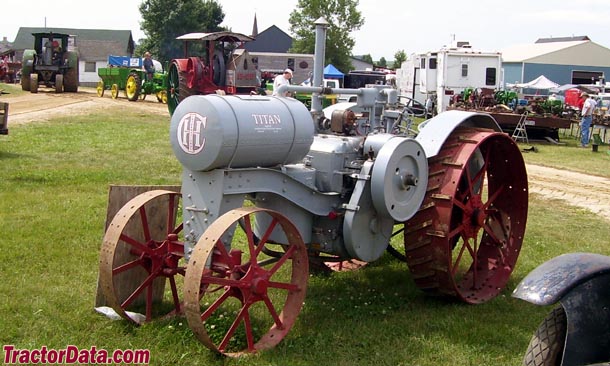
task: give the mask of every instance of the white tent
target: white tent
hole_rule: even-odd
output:
[[[543,75],[542,75],[537,78],[527,83],[513,84],[507,84],[508,87],[515,88],[520,88],[541,89],[547,89],[556,88],[560,85],[550,80]]]

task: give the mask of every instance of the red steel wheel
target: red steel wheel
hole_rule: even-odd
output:
[[[277,212],[261,208],[250,207],[232,210],[220,217],[210,225],[199,240],[189,260],[185,278],[185,312],[189,325],[200,341],[210,349],[229,356],[236,356],[271,348],[280,342],[292,327],[302,307],[305,296],[308,276],[308,263],[307,250],[296,227],[287,219]],[[264,253],[277,253],[271,256]],[[287,244],[275,244],[280,241]]]
[[[100,260],[100,284],[109,305],[122,317],[136,323],[141,321],[127,312],[144,312],[147,322],[155,316],[164,316],[181,312],[181,303],[179,298],[176,277],[185,273],[185,267],[180,265],[184,254],[184,243],[178,240],[184,225],[176,218],[181,195],[175,192],[159,190],[154,190],[136,196],[119,210],[110,224],[104,236]],[[164,288],[168,279],[169,289]]]
[[[452,133],[443,145],[438,155],[430,159],[428,189],[422,206],[416,215],[406,223],[404,236],[407,263],[417,286],[429,293],[454,296],[468,303],[482,303],[495,297],[505,286],[517,260],[523,240],[526,224],[528,204],[527,176],[524,161],[518,147],[508,135],[490,130],[469,128],[459,128]]]

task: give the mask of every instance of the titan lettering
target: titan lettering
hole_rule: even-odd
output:
[[[274,125],[281,124],[281,119],[280,115],[264,114],[252,114],[253,117],[256,125]]]

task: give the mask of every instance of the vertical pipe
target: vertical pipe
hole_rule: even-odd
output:
[[[314,61],[313,80],[312,87],[322,87],[325,56],[325,52],[326,30],[329,24],[322,16],[315,21],[315,40]],[[322,103],[319,93],[312,93],[312,101],[311,112],[322,112]]]

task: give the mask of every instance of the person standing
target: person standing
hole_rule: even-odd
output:
[[[581,93],[581,94],[581,99],[585,99],[581,110],[581,121],[580,125],[581,129],[580,147],[587,147],[589,142],[589,130],[591,126],[592,122],[592,118],[593,112],[596,106],[596,101],[585,92]]]
[[[290,85],[290,81],[293,75],[292,70],[288,68],[284,70],[283,74],[276,76],[274,80],[273,87],[273,96],[281,96],[286,97],[290,95],[290,93],[286,91],[280,95],[279,93],[278,95],[278,88],[283,85]]]

